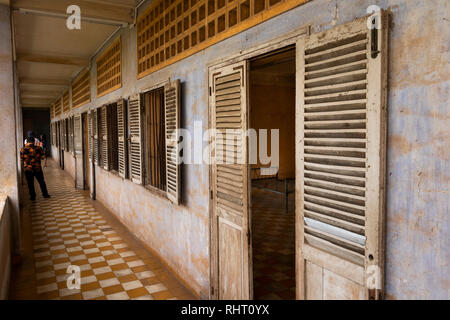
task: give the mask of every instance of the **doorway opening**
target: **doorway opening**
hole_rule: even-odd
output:
[[[259,129],[267,129],[267,144],[268,156],[274,158],[270,153],[271,147],[271,129],[279,129],[279,165],[263,164],[258,155],[258,164],[250,164],[251,188],[251,210],[253,281],[253,296],[255,300],[278,299],[288,300],[296,298],[295,265],[295,72],[296,68],[295,53],[295,46],[291,46],[250,60],[249,77],[250,127],[258,131],[258,149],[260,137]]]

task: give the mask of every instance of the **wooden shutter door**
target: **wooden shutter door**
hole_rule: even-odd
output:
[[[220,139],[220,135],[216,134],[214,144],[212,172],[212,199],[214,213],[213,224],[213,242],[212,251],[214,255],[212,271],[218,289],[212,298],[225,299],[252,299],[251,250],[249,236],[249,227],[248,182],[249,177],[247,149],[245,135],[248,126],[247,117],[247,66],[245,61],[219,69],[213,70],[210,75],[211,103],[211,125],[218,133],[225,134],[227,130],[242,130],[235,139],[224,138]],[[232,163],[220,164],[220,160],[225,151],[234,149],[233,155],[242,155],[245,163]]]
[[[109,165],[108,134],[108,115],[107,106],[102,106],[101,109],[101,129],[100,127],[101,133],[100,143],[101,145],[101,165],[105,170],[109,170]]]
[[[117,103],[117,117],[118,139],[118,161],[119,175],[123,178],[127,178],[127,172],[128,172],[127,168],[128,164],[127,157],[127,130],[126,102],[124,99],[120,99]]]
[[[296,189],[300,191],[297,195],[297,286],[299,298],[314,299],[380,299],[384,264],[383,231],[384,227],[385,123],[386,114],[385,91],[386,86],[387,24],[383,14],[381,30],[370,31],[367,26],[367,17],[300,40],[297,45],[297,154]]]
[[[65,152],[66,150],[66,139],[67,135],[66,130],[66,120],[64,120],[66,119],[62,120],[62,148]]]
[[[75,181],[76,183],[76,187],[80,189],[84,189],[84,166],[83,159],[84,161],[83,146],[83,140],[82,121],[81,114],[74,116],[73,126],[74,136],[74,151],[75,157],[76,173],[76,177]]]
[[[75,156],[75,143],[74,138],[75,140],[75,135],[74,131],[75,131],[74,127],[75,123],[74,124],[75,118],[73,115],[70,119],[71,137],[70,143],[71,145],[71,151],[74,156]]]
[[[88,155],[90,160],[92,161],[93,157],[94,150],[93,138],[94,140],[93,129],[93,113],[92,111],[88,111]]]
[[[142,140],[141,105],[140,96],[141,95],[137,94],[129,98],[128,116],[130,133],[130,176],[132,181],[138,184],[142,184],[143,178],[143,174],[142,165],[143,161],[142,156]]]
[[[179,204],[180,198],[180,181],[179,146],[178,142],[179,142],[177,130],[179,129],[180,125],[180,81],[177,80],[166,85],[164,89],[165,112],[166,156],[166,176],[167,196],[174,204]]]
[[[93,112],[93,120],[92,122],[93,128],[92,128],[94,136],[93,137],[93,141],[94,161],[95,165],[100,165],[100,161],[99,142],[99,115],[98,117],[99,111],[100,110],[96,109]]]

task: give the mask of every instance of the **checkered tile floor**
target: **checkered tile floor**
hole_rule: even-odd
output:
[[[256,188],[252,188],[252,195],[253,261],[254,291],[254,300],[280,300],[295,299],[295,227],[294,204],[294,194],[289,194],[289,209],[286,213],[285,206],[285,196],[276,194]]]
[[[16,274],[14,283],[18,283],[18,287],[13,291],[12,298],[51,299],[101,299],[114,300],[137,299],[145,300],[162,299],[193,299],[194,297],[175,280],[173,276],[159,264],[157,260],[136,243],[130,243],[131,236],[119,227],[108,222],[104,213],[97,210],[83,192],[74,189],[70,180],[56,168],[56,164],[52,163],[52,167],[45,170],[46,179],[52,199],[44,199],[38,196],[36,201],[28,204],[25,214],[31,214],[32,252],[35,279],[34,283],[35,295],[21,295],[21,289],[31,291],[20,278],[20,269]],[[79,266],[81,285],[80,289],[68,289],[68,266]],[[22,274],[30,274],[23,270]]]

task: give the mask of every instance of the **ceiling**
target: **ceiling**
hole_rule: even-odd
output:
[[[15,46],[15,53],[18,69],[21,101],[22,107],[49,107],[67,89],[74,78],[89,65],[90,60],[117,29],[134,23],[134,15],[138,0],[11,0],[13,27]],[[71,30],[66,27],[67,9],[71,5],[78,5],[81,10],[81,30]],[[0,0],[1,4],[6,0]]]

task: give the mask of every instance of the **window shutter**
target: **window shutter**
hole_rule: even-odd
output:
[[[75,132],[74,123],[74,118],[72,115],[69,119],[70,136],[69,137],[69,148],[72,155],[75,155],[74,140],[74,130]]]
[[[93,113],[92,111],[88,111],[88,151],[89,159],[92,160],[94,151],[93,152],[94,146],[93,141],[94,137],[93,132]]]
[[[101,130],[101,136],[100,140],[101,148],[101,165],[105,170],[109,170],[109,165],[108,134],[108,116],[107,107],[106,105],[101,107]]]
[[[64,119],[63,121],[62,119],[63,127],[62,136],[63,142],[62,147],[64,151],[67,151],[67,132],[66,119]]]
[[[94,161],[95,165],[100,165],[100,161],[99,144],[99,133],[98,116],[99,110],[96,108],[93,112],[92,131],[93,129],[93,143]]]
[[[180,80],[168,83],[165,87],[165,120],[166,142],[166,182],[167,196],[174,204],[179,204],[180,198],[180,182],[179,143],[179,135],[178,130],[180,126]]]
[[[127,130],[126,123],[127,125],[126,114],[126,102],[124,99],[120,99],[117,103],[117,119],[118,125],[117,123],[118,133],[118,161],[119,175],[123,178],[127,178],[127,168],[128,164],[127,157]]]
[[[302,190],[298,197],[300,216],[301,241],[303,257],[300,262],[304,264],[306,292],[300,292],[300,297],[319,299],[357,299],[373,297],[367,281],[372,271],[381,277],[384,266],[383,233],[386,117],[385,88],[386,82],[387,32],[385,16],[382,14],[382,29],[372,31],[367,26],[367,17],[300,40],[298,44],[298,89],[299,108],[297,131],[299,144],[297,163],[297,190]],[[349,285],[332,289],[328,281],[331,272],[346,279]],[[314,268],[322,268],[323,278],[317,277],[318,271],[310,273]],[[315,286],[311,279],[328,285],[317,284],[317,289],[308,288],[308,284]],[[376,270],[370,270],[370,266],[376,266]],[[327,257],[320,262],[319,256]],[[321,292],[317,297],[311,293]],[[380,286],[384,283],[378,278]],[[338,262],[330,264],[333,259]]]
[[[142,138],[141,107],[140,94],[137,94],[129,98],[128,117],[130,133],[130,176],[132,181],[138,184],[142,184],[143,178],[143,172],[142,168],[143,164],[142,153]]]

